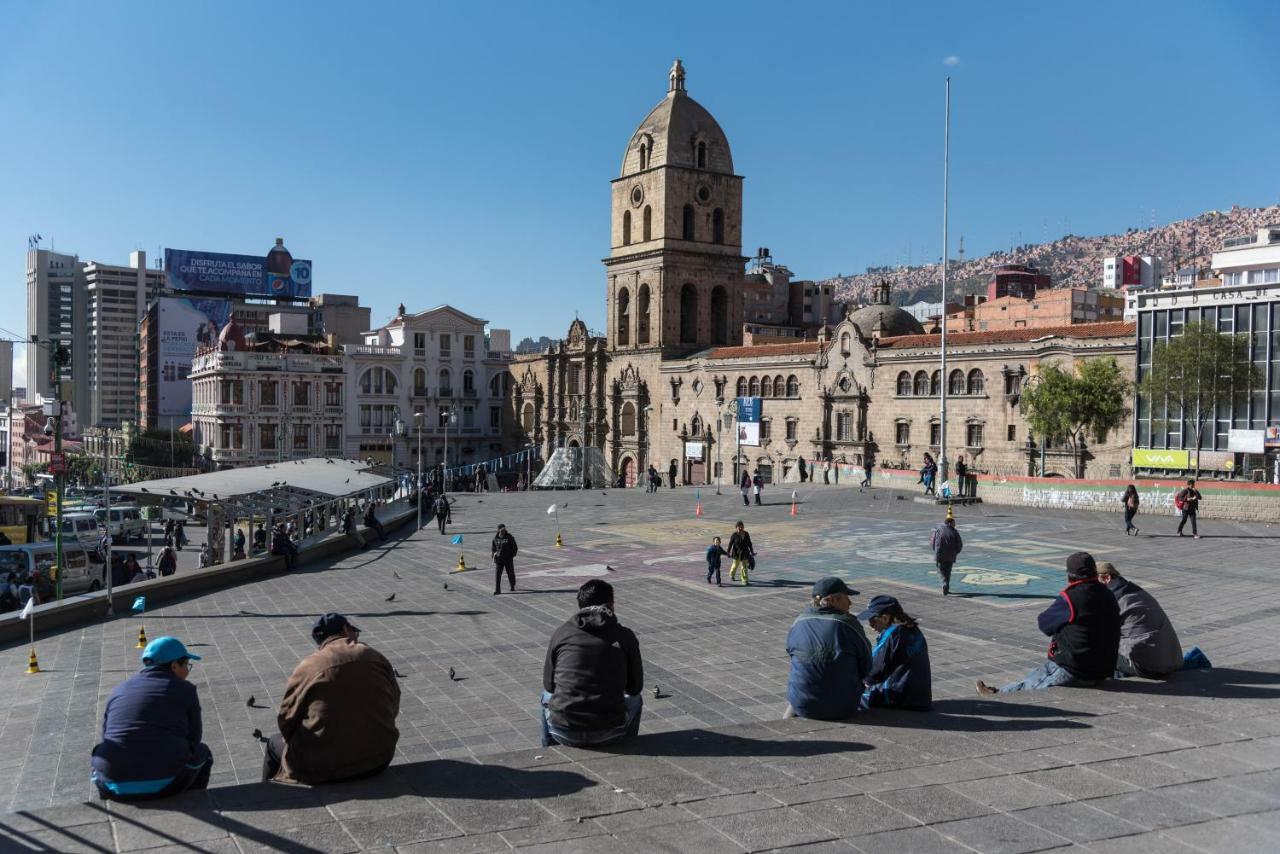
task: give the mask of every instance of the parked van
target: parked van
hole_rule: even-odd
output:
[[[0,546],[0,574],[6,575],[11,571],[17,573],[21,583],[25,583],[36,569],[56,583],[58,577],[54,570],[57,554],[55,544],[51,542],[31,544]],[[102,588],[104,584],[104,566],[100,564],[91,564],[86,550],[74,542],[63,542],[62,591],[64,596]]]
[[[74,540],[92,555],[97,549],[102,536],[102,532],[95,514],[80,512],[78,513],[64,513],[62,517],[62,532],[64,545]]]
[[[103,509],[98,509],[95,514],[100,524],[109,518],[108,528],[115,543],[123,544],[135,539],[141,541],[145,540],[148,530],[148,522],[142,516],[141,510],[135,506],[112,506],[109,512]]]

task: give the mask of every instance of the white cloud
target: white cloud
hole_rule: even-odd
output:
[[[959,65],[961,61],[957,55],[949,55],[943,60],[943,64],[948,67],[955,67]]]

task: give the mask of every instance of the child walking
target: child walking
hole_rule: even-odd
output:
[[[709,585],[714,575],[715,582],[717,586],[722,586],[721,581],[721,556],[728,556],[728,552],[721,547],[721,537],[714,537],[712,545],[706,550],[707,570],[706,580]]]

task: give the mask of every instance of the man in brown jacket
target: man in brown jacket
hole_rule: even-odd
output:
[[[399,735],[395,723],[399,708],[400,692],[392,666],[382,654],[358,640],[360,631],[341,614],[329,613],[316,619],[311,634],[320,649],[303,659],[289,678],[278,714],[279,734],[268,739],[262,779],[313,784],[373,776],[386,769],[392,760]]]

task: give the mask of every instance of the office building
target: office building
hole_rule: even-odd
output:
[[[128,266],[117,266],[91,261],[83,265],[87,312],[87,367],[89,387],[86,404],[77,399],[77,409],[84,413],[87,425],[114,427],[137,417],[138,397],[139,351],[137,335],[139,321],[146,312],[148,305],[160,295],[164,286],[164,271],[146,268],[146,252],[133,251]]]
[[[50,250],[34,248],[28,250],[26,258],[27,318],[27,340],[38,342],[27,349],[26,388],[31,399],[55,396],[55,381],[51,374],[52,363],[50,341],[64,341],[72,358],[63,368],[59,382],[69,384],[73,381],[74,369],[84,363],[87,348],[84,281],[82,266],[77,256],[57,253]],[[88,393],[88,375],[81,372],[83,388]]]

